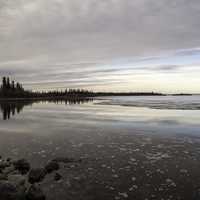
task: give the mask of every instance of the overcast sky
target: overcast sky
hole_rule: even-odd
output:
[[[73,87],[81,87],[95,90],[110,91],[145,91],[174,92],[200,92],[200,0],[194,0],[75,0],[0,0],[0,76],[9,75],[15,79],[25,84],[26,88],[41,89]]]

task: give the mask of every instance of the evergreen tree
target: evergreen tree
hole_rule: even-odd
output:
[[[6,84],[6,88],[9,89],[10,89],[10,81],[9,77],[7,77]]]
[[[14,90],[15,88],[15,82],[13,80],[11,84],[11,89]]]
[[[3,77],[2,82],[2,89],[6,89],[6,85],[7,81],[6,83],[6,77]]]

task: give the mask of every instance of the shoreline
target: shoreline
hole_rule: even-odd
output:
[[[199,198],[200,179],[199,170],[200,164],[199,151],[200,139],[186,136],[180,137],[173,137],[143,134],[139,133],[134,135],[126,133],[118,134],[114,133],[108,135],[101,141],[96,141],[93,143],[75,143],[62,150],[56,152],[56,155],[48,155],[48,151],[53,147],[47,148],[44,152],[40,150],[40,153],[34,156],[39,163],[32,168],[40,173],[50,161],[54,161],[59,162],[59,168],[43,178],[39,177],[34,184],[29,183],[25,191],[29,191],[29,189],[33,184],[34,190],[45,196],[47,200],[53,200],[57,199],[61,200],[70,199],[77,200],[86,199],[105,200],[116,199],[121,200],[126,199],[130,200],[134,199],[138,200],[142,200],[146,198],[159,200],[162,199],[178,199],[185,200]],[[23,157],[29,161],[32,160],[31,157],[25,157],[20,154],[17,156],[11,157],[11,161]],[[30,175],[30,171],[26,175],[26,180]],[[42,157],[43,162],[39,161]]]
[[[147,97],[165,96],[200,96],[200,94],[153,94],[155,95],[149,94],[117,94],[111,95],[113,94],[104,94],[106,95],[101,95],[87,96],[83,96],[65,97],[67,96],[59,97],[33,97],[15,98],[0,98],[0,101],[9,101],[32,100],[66,100],[87,99],[97,98],[114,97],[119,97],[117,96],[126,97]]]
[[[46,98],[42,97],[38,97],[34,98],[30,97],[31,98],[0,98],[0,101],[13,101],[28,100],[32,100],[32,101],[36,100],[34,101],[39,100],[45,100],[43,101],[48,100],[74,100],[78,99],[76,100],[83,99],[89,99],[94,97],[44,97]]]

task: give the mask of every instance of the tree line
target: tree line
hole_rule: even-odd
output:
[[[51,91],[35,92],[27,90],[24,89],[22,85],[18,82],[16,82],[13,80],[11,81],[9,77],[4,77],[3,76],[2,81],[0,88],[0,98],[48,98],[59,98],[57,99],[64,98],[78,98],[93,97],[95,94],[91,91],[80,89],[66,89],[63,91]]]
[[[2,83],[0,87],[0,98],[32,98],[53,99],[78,99],[90,97],[101,96],[160,96],[165,94],[153,92],[94,92],[82,89],[66,89],[63,91],[56,91],[58,90],[50,91],[45,91],[41,92],[35,91],[35,92],[27,90],[24,89],[22,85],[19,82],[11,81],[9,77],[3,77],[2,79]]]

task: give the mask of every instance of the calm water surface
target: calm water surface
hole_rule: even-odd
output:
[[[200,100],[199,96],[187,96],[183,97],[105,97],[97,99],[93,101],[81,102],[38,102],[40,103],[28,102],[1,103],[1,112],[2,116],[0,120],[0,154],[12,156],[25,155],[23,156],[33,155],[33,151],[39,152],[40,150],[44,152],[44,145],[50,152],[58,151],[62,152],[64,147],[70,143],[72,145],[80,145],[83,143],[95,143],[111,134],[126,133],[133,134],[140,133],[145,134],[176,135],[180,135],[200,136],[200,111],[198,107]],[[41,156],[47,157],[41,151]],[[184,104],[186,109],[182,109]],[[171,106],[173,104],[173,110]]]
[[[175,128],[174,132],[180,132],[184,134],[198,134],[200,126],[200,96],[180,96],[176,97],[171,96],[161,97],[105,97],[94,100],[86,101],[72,102],[57,101],[59,102],[15,102],[11,103],[5,102],[0,103],[0,112],[2,116],[0,120],[0,132],[19,133],[42,135],[54,133],[58,133],[63,130],[74,129],[83,129],[98,128],[104,126],[112,128],[116,127],[131,128],[137,128],[143,130],[154,131],[167,128],[171,129]],[[180,131],[175,129],[181,129]]]

